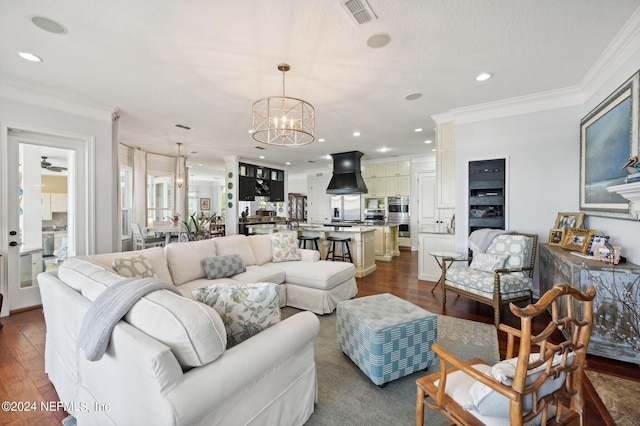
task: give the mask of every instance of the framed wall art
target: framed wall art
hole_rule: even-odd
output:
[[[550,229],[548,244],[551,246],[561,246],[564,238],[565,232],[565,231],[566,230],[557,228],[557,229]]]
[[[582,253],[586,253],[590,245],[593,236],[597,232],[594,230],[572,228],[568,230],[565,236],[562,244],[562,248],[573,251],[576,251]]]
[[[585,216],[585,213],[561,212],[557,214],[556,223],[555,221],[554,229],[561,229],[565,231],[565,233],[571,228],[581,228],[583,224]]]
[[[624,184],[627,172],[622,168],[631,155],[638,155],[639,144],[638,129],[638,96],[640,73],[637,73],[581,120],[580,129],[580,211],[593,215],[633,219],[628,200],[617,194],[608,191],[607,187]]]
[[[211,199],[209,198],[200,198],[200,210],[203,211],[209,211],[210,209],[210,205]]]

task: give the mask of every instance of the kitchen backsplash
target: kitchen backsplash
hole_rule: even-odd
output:
[[[44,231],[67,230],[67,212],[52,212],[52,220],[42,220],[42,230]]]

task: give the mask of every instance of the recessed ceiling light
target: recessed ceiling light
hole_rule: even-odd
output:
[[[405,100],[414,100],[418,99],[423,96],[422,95],[421,93],[413,93],[405,96]]]
[[[492,74],[490,73],[481,73],[476,77],[476,81],[485,81],[491,78],[492,76]]]
[[[384,147],[377,149],[378,152],[382,152],[382,153],[390,151],[390,148]]]
[[[201,167],[204,165],[202,163],[198,163],[198,166]]]
[[[322,158],[326,160],[332,160],[332,156],[329,154],[327,154],[322,157]]]
[[[436,152],[436,149],[434,148],[433,147],[432,152]]]
[[[44,61],[40,57],[30,53],[26,52],[19,52],[19,56],[26,60],[33,62],[40,62]]]
[[[291,162],[285,162],[285,165],[291,165]]]
[[[362,134],[358,131],[354,131],[353,134],[354,137],[358,137]]]
[[[253,129],[249,129],[248,132],[250,134],[254,133],[253,132]]]
[[[414,129],[414,132],[421,132],[425,129],[421,128],[418,128]]]
[[[381,48],[389,44],[391,40],[389,34],[385,33],[379,33],[370,37],[367,41],[367,45],[372,48]]]
[[[425,140],[424,142],[425,144],[429,144],[432,143],[432,140]]]
[[[31,19],[32,23],[41,29],[48,32],[56,34],[66,34],[67,30],[64,26],[48,18],[40,16],[32,16]]]
[[[262,155],[258,157],[261,159],[264,159],[266,157]]]
[[[320,138],[319,137],[318,142],[325,142],[325,138]]]

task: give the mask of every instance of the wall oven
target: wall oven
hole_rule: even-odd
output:
[[[410,197],[388,197],[387,201],[388,211],[387,219],[389,224],[399,224],[399,237],[406,238],[410,238]]]

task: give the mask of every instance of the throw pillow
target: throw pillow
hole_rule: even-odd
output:
[[[508,256],[507,254],[474,253],[471,263],[469,267],[478,270],[488,272],[492,272],[503,267]]]
[[[476,381],[469,390],[469,401],[464,408],[469,410],[473,410],[484,416],[499,417],[509,417],[509,402],[508,398],[481,383]],[[518,358],[513,358],[501,361],[493,365],[490,371],[486,374],[507,386],[512,386]],[[566,373],[562,372],[556,379],[552,376],[548,377],[545,382],[540,388],[538,392],[539,395],[546,395],[560,389],[566,377]],[[545,371],[546,367],[546,363],[528,371],[524,386],[532,385]],[[533,408],[532,395],[529,394],[523,398],[523,409],[526,413]],[[555,367],[561,362],[561,355],[555,355],[552,364]],[[530,354],[529,361],[530,363],[535,361],[539,358],[539,354]],[[573,361],[573,353],[568,357],[568,365]]]
[[[279,232],[271,234],[272,252],[272,261],[275,263],[289,261],[297,261],[301,260],[300,251],[297,244],[297,234],[286,232],[282,233]]]
[[[246,268],[240,256],[238,255],[224,255],[226,256],[209,257],[202,259],[201,263],[204,269],[208,279],[226,278],[246,271]]]
[[[121,276],[126,277],[153,278],[157,278],[157,275],[148,259],[143,255],[134,256],[123,258],[117,258],[113,260],[112,268]]]
[[[227,348],[230,348],[255,335],[280,321],[280,312],[279,285],[271,283],[254,283],[250,284],[227,284],[213,285],[203,288],[193,289],[192,293],[195,299],[210,306],[216,310],[224,323],[227,335]]]

